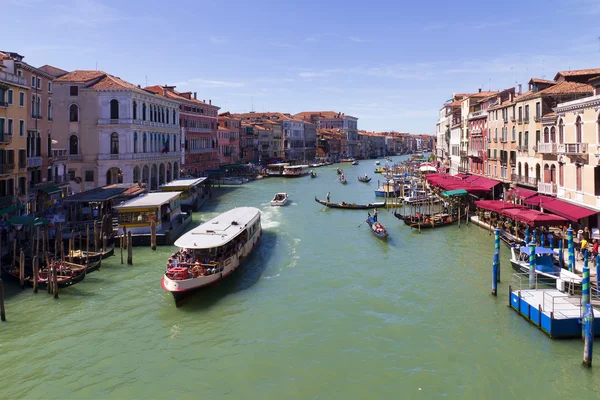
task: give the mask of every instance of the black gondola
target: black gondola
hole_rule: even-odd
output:
[[[359,204],[342,202],[340,203],[328,202],[324,200],[321,200],[315,197],[315,201],[329,208],[348,209],[357,210],[361,210],[375,208],[381,208],[386,206],[386,202],[380,202],[365,204]]]

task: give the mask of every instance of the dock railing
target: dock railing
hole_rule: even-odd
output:
[[[523,290],[527,290],[538,289],[538,283],[537,274],[534,275],[535,280],[534,285],[530,285],[529,280],[529,273],[513,273],[511,276],[511,285],[514,291]]]

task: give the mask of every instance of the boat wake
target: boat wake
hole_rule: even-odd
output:
[[[272,229],[276,228],[280,226],[278,215],[280,212],[280,208],[275,208],[269,207],[262,210],[261,215],[261,224],[263,229]]]
[[[170,332],[170,339],[174,339],[178,337],[180,335],[181,331],[180,327],[177,325],[173,325]]]
[[[295,268],[297,265],[298,261],[300,257],[297,253],[297,248],[301,241],[302,240],[298,238],[294,238],[293,241],[292,248],[290,254],[291,263],[285,268]]]

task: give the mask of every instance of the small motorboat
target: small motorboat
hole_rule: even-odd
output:
[[[377,237],[381,239],[387,239],[388,235],[388,233],[381,223],[374,221],[373,217],[371,215],[366,221],[369,226],[372,233]]]
[[[380,165],[380,161],[376,161],[375,164],[376,165]]]
[[[355,165],[359,165],[359,161],[357,160],[355,160],[350,164]]]
[[[384,173],[386,172],[385,168],[379,167],[375,169],[374,173]]]
[[[315,172],[311,170],[310,173],[311,178],[316,178],[317,175],[316,172]]]
[[[556,283],[557,279],[570,283],[573,287],[575,291],[580,293],[582,285],[582,277],[561,267],[558,261],[555,260],[555,252],[553,249],[536,246],[533,249],[534,258],[533,263],[538,282],[539,281],[554,286]],[[511,264],[514,271],[523,274],[528,274],[530,269],[530,259],[532,251],[531,246],[522,246],[519,248],[511,247]]]
[[[371,178],[366,175],[366,174],[363,176],[359,176],[358,179],[359,181],[367,183],[371,181]]]
[[[347,184],[347,181],[345,177],[343,176],[345,175],[341,175],[339,179],[339,181],[343,184]]]
[[[274,197],[270,204],[272,206],[284,206],[286,205],[288,201],[288,197],[287,193],[277,193]]]
[[[342,175],[343,174],[343,170],[339,168],[337,168],[337,173],[338,175]]]

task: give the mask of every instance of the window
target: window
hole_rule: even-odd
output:
[[[85,171],[85,182],[94,182],[94,171],[92,170],[89,170]]]
[[[50,99],[48,100],[47,113],[47,117],[49,121],[52,121],[52,100]]]
[[[38,76],[36,79],[37,83],[37,85],[36,85],[38,90],[40,90],[42,87],[42,82],[40,78]]]
[[[596,123],[597,133],[597,143],[599,143],[600,145],[600,115],[599,113],[598,118]]]
[[[522,145],[522,132],[519,132],[518,139],[518,146],[521,147]]]
[[[582,165],[576,165],[576,189],[577,191],[581,191],[582,189]]]
[[[37,77],[33,76],[31,78],[31,87],[34,88],[36,87],[36,78]]]
[[[50,158],[52,155],[52,140],[51,135],[48,135],[47,140],[47,153]]]
[[[133,139],[133,152],[136,153],[138,152],[138,137],[137,132],[134,132]]]
[[[536,139],[535,146],[538,146],[540,142],[540,130],[536,130]]]
[[[518,112],[518,121],[521,122],[522,120],[522,107],[519,107]]]
[[[8,119],[7,130],[8,135],[12,136],[13,134],[13,119]]]
[[[50,80],[48,83],[48,92],[52,92],[52,83]]]
[[[19,152],[19,167],[21,168],[25,168],[26,166],[26,150],[24,149],[20,149]]]
[[[119,133],[113,132],[110,137],[110,154],[119,154],[119,139],[118,134]]]
[[[24,107],[24,103],[25,99],[24,100],[25,94],[24,92],[19,92],[19,105],[20,107]]]
[[[70,86],[70,96],[78,96],[78,86]]]
[[[119,102],[115,99],[114,99],[110,101],[110,119],[115,119],[113,120],[119,119]]]
[[[19,136],[23,137],[24,135],[25,127],[24,129],[25,121],[23,120],[19,120]]]
[[[498,132],[496,127],[495,130],[495,135],[494,140],[497,141],[498,137]]]
[[[146,133],[143,133],[143,139],[142,148],[142,152],[145,153],[147,152],[147,137]]]
[[[527,149],[529,145],[528,131],[525,131],[524,138],[524,145]]]
[[[11,89],[9,89],[7,93],[8,93],[8,97],[7,101],[9,105],[12,105],[13,103],[13,90]]]
[[[19,185],[18,187],[19,195],[25,195],[26,191],[26,177],[20,177],[19,180]]]
[[[538,102],[536,104],[536,112],[535,119],[538,120],[540,119],[541,115],[541,104],[542,103]]]
[[[4,118],[0,118],[0,135],[3,138],[5,131],[5,120]]]
[[[74,181],[75,179],[75,171],[74,169],[70,169],[69,171],[68,169],[68,173],[69,179],[70,181]]]
[[[581,143],[582,141],[582,124],[581,117],[578,116],[575,123],[576,128],[576,132],[575,142],[577,143]]]
[[[146,121],[146,105],[144,102],[142,105],[142,120]]]
[[[137,104],[134,100],[133,105],[133,118],[134,120],[137,119]]]
[[[69,121],[72,122],[78,122],[79,120],[78,106],[75,104],[71,104],[69,108]]]
[[[525,108],[525,120],[528,121],[529,119],[529,105],[526,105]]]
[[[78,137],[75,135],[71,135],[69,139],[69,154],[72,155],[77,155],[78,153]]]
[[[550,134],[550,141],[551,143],[555,143],[556,141],[556,131],[555,127],[551,127]]]

